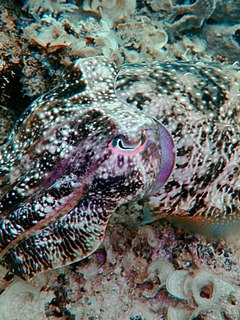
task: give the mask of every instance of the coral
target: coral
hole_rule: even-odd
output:
[[[25,30],[25,35],[31,42],[33,41],[38,45],[45,48],[49,52],[53,52],[59,49],[69,47],[71,44],[75,39],[73,35],[69,35],[64,29],[64,26],[60,23],[54,19],[51,19],[47,24],[43,25],[43,26],[39,31],[39,26],[35,24],[36,28],[33,28],[33,26],[27,27]]]
[[[39,15],[41,15],[45,13],[49,14],[53,15],[52,14],[56,15],[62,12],[73,12],[73,11],[78,9],[79,8],[75,5],[71,3],[66,3],[66,0],[60,0],[56,1],[52,0],[42,0],[38,1],[30,0],[26,0],[23,9],[34,16]]]
[[[119,58],[119,52],[117,40],[113,33],[105,21],[98,23],[92,18],[87,18],[83,23],[82,21],[70,23],[65,19],[56,19],[52,17],[47,17],[42,19],[40,23],[37,22],[30,25],[24,29],[24,38],[29,39],[32,44],[44,49],[49,53],[52,53],[58,51],[68,51],[69,57],[86,56],[93,56],[101,54],[113,59],[118,62]],[[62,59],[62,63],[64,63],[64,59]]]
[[[211,52],[212,56],[216,56],[216,53],[222,56],[227,58],[230,63],[234,63],[235,61],[239,61],[240,43],[240,24],[234,24],[236,25],[226,27],[224,24],[219,24],[215,25],[210,25],[206,26],[203,30],[203,35],[204,39],[206,39],[208,51]]]
[[[239,319],[240,315],[239,310],[230,303],[226,303],[229,298],[236,292],[235,288],[229,283],[220,279],[212,273],[202,270],[193,273],[183,270],[178,270],[169,275],[166,282],[166,288],[169,293],[180,300],[187,300],[190,304],[192,299],[196,305],[195,310],[189,317],[189,319],[193,319],[204,313],[209,315],[213,313],[216,320],[225,319],[220,315],[227,313],[230,319],[234,319],[236,314]],[[173,310],[170,307],[170,313],[168,317],[169,320],[174,319]],[[178,312],[178,308],[174,308],[174,312]],[[181,309],[179,311],[181,314]]]
[[[167,318],[169,320],[184,320],[188,319],[189,320],[191,315],[191,312],[192,311],[181,308],[178,308],[170,306],[168,309]]]
[[[168,32],[171,34],[177,33],[194,28],[199,29],[207,19],[211,17],[216,7],[216,0],[198,0],[192,4],[188,5],[173,5],[171,9],[171,13],[169,16],[169,22],[172,24],[168,28]]]
[[[99,0],[85,0],[83,4],[83,9],[86,11],[90,10],[100,14],[103,19],[108,22],[109,25],[111,26],[116,22],[124,18],[128,17],[132,14],[134,13],[136,6],[136,0]]]
[[[146,60],[148,56],[152,57],[153,59],[162,60],[165,58],[165,52],[164,48],[168,41],[168,35],[161,24],[154,21],[147,17],[136,16],[131,22],[128,21],[119,23],[118,28],[120,35],[121,35],[123,51],[125,56],[125,60],[130,63],[139,62]],[[137,32],[133,35],[129,34],[129,25]]]
[[[7,1],[3,1],[0,9],[1,13],[1,30],[0,53],[2,74],[9,82],[9,86],[15,87],[18,81],[19,90],[28,98],[33,99],[39,94],[49,89],[50,85],[56,82],[60,70],[81,56],[87,56],[104,55],[114,60],[119,67],[124,61],[131,63],[137,63],[154,60],[162,61],[167,59],[196,60],[212,61],[217,59],[234,63],[238,58],[239,42],[239,28],[238,24],[239,1],[226,0],[208,1],[206,8],[201,9],[205,2],[199,0],[194,2],[186,1],[157,0],[145,1],[93,1],[87,0],[83,2],[75,1],[68,2],[64,1],[43,0],[38,2],[29,0],[22,7],[15,5],[7,11]],[[2,98],[2,106],[11,103],[5,94]],[[37,72],[35,80],[31,79],[33,72]],[[50,83],[46,77],[51,77]]]

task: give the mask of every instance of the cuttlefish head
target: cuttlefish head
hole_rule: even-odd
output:
[[[173,169],[175,158],[173,140],[165,127],[156,120],[135,109],[123,104],[120,107],[118,102],[115,107],[112,102],[109,122],[111,126],[102,127],[102,132],[101,145],[97,146],[96,163],[101,158],[101,165],[95,167],[94,177],[92,181],[91,193],[93,191],[96,197],[100,196],[116,200],[119,204],[148,196],[157,192],[160,187],[167,181]],[[93,144],[91,149],[94,149]]]

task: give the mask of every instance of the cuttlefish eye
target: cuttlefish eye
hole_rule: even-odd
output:
[[[133,143],[128,142],[126,138],[123,136],[116,136],[110,143],[110,147],[112,150],[114,152],[122,155],[127,154],[134,154],[140,151],[145,145],[147,140],[147,136],[145,131],[143,131],[138,139]]]

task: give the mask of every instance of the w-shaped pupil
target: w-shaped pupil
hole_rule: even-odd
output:
[[[124,141],[125,138],[121,136],[119,136],[115,137],[112,141],[112,147],[115,149],[123,151],[133,151],[144,145],[146,141],[146,134],[144,130],[141,134],[140,138],[137,139],[136,142],[132,143],[127,143],[129,142]]]

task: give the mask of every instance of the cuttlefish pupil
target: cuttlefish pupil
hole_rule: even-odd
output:
[[[131,142],[127,141],[127,138],[123,136],[118,136],[113,139],[110,143],[110,147],[112,151],[118,154],[124,155],[127,154],[134,154],[141,151],[144,147],[146,145],[147,137],[145,130],[144,130],[135,142]]]

